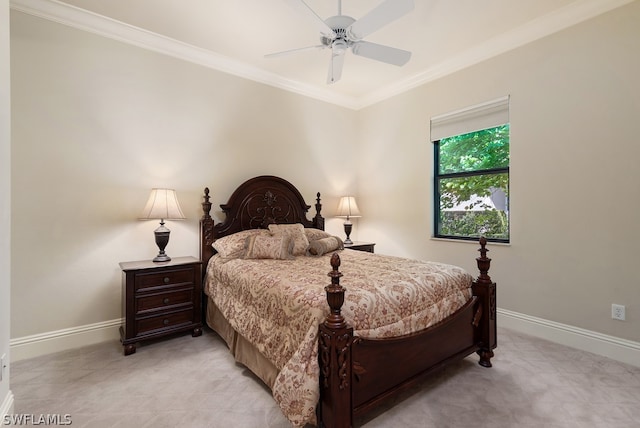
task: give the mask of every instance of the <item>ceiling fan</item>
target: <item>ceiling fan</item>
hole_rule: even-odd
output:
[[[342,15],[342,1],[338,0],[338,15],[323,20],[302,0],[285,0],[291,7],[297,10],[315,24],[320,32],[320,45],[300,48],[264,55],[268,58],[275,57],[308,50],[330,48],[332,52],[329,66],[327,84],[336,83],[341,77],[345,53],[349,48],[356,55],[398,66],[406,64],[411,56],[411,52],[387,46],[365,41],[363,39],[370,34],[413,10],[414,6],[414,0],[385,0],[378,6],[357,20],[347,15]]]

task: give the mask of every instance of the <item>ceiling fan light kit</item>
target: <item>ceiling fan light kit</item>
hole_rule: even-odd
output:
[[[363,38],[412,11],[414,7],[414,0],[386,0],[358,20],[346,15],[342,15],[341,0],[338,0],[338,15],[323,20],[302,0],[284,0],[292,7],[304,15],[317,26],[320,32],[321,45],[307,47],[289,50],[266,55],[265,57],[276,57],[308,50],[329,48],[332,50],[327,79],[328,84],[336,82],[340,79],[344,62],[344,55],[350,48],[353,54],[397,66],[401,66],[407,63],[411,56],[411,52],[388,46],[364,41]]]

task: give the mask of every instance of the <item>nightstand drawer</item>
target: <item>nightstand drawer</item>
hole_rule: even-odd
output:
[[[142,294],[136,298],[136,314],[142,314],[149,312],[171,308],[182,305],[191,305],[194,300],[194,288],[192,287],[166,292],[149,294],[149,293]]]
[[[136,352],[137,342],[158,338],[182,331],[192,330],[192,336],[196,337],[202,335],[202,262],[194,257],[176,257],[169,261],[160,263],[148,260],[121,262],[120,267],[122,271],[122,312],[124,321],[120,329],[121,342],[124,348],[124,355],[130,355]]]
[[[141,292],[152,291],[153,288],[161,287],[163,288],[177,285],[192,284],[196,283],[194,278],[195,270],[191,267],[184,268],[168,270],[164,270],[161,272],[152,273],[142,272],[136,274],[134,282],[135,284],[134,288],[136,292]]]
[[[177,327],[181,325],[189,325],[193,323],[194,317],[194,312],[192,307],[184,310],[142,319],[136,321],[136,334],[148,333],[153,331]]]

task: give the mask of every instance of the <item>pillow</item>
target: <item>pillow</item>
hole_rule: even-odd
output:
[[[344,248],[343,241],[339,237],[335,236],[331,236],[329,237],[320,239],[312,241],[309,246],[307,250],[307,255],[314,256],[320,256],[329,252],[336,250],[341,250]]]
[[[246,251],[244,255],[244,259],[281,259],[281,260],[294,258],[291,254],[293,242],[289,236],[283,234],[283,235],[272,236],[268,235],[255,235],[249,236],[246,240]]]
[[[214,241],[212,245],[221,257],[226,258],[241,258],[245,251],[245,244],[248,237],[256,235],[265,235],[269,236],[270,234],[266,229],[249,229],[225,236]]]
[[[303,225],[298,223],[299,224],[270,224],[268,227],[270,232],[275,236],[282,235],[289,236],[293,242],[293,246],[292,255],[297,256],[306,254],[306,250],[309,245],[309,241],[306,236]]]
[[[327,238],[333,236],[329,233],[319,229],[313,228],[305,228],[304,230],[307,238],[309,242],[320,239],[325,238]]]

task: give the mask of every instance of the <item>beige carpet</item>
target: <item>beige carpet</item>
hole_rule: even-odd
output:
[[[124,358],[119,342],[111,342],[17,362],[12,365],[11,388],[15,396],[15,414],[69,414],[74,427],[289,427],[265,387],[242,366],[236,365],[223,343],[215,334],[205,329],[205,335],[197,338],[186,335],[140,345],[136,354]],[[480,368],[475,357],[470,357],[426,380],[419,388],[406,394],[387,408],[358,423],[365,427],[577,427],[640,427],[640,369],[604,358],[499,328],[498,343],[492,369]]]

